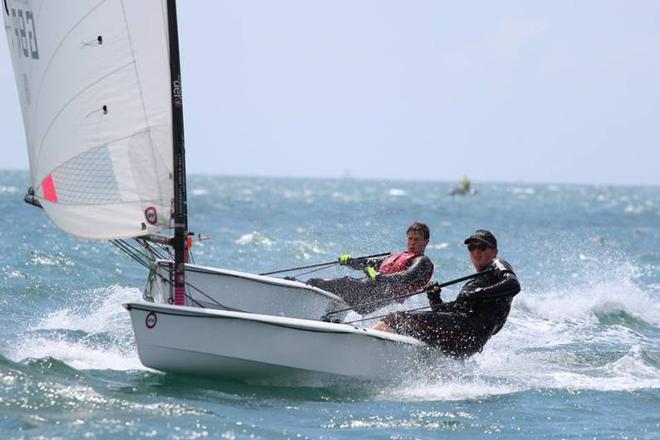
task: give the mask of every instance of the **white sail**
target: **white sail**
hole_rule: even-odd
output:
[[[173,195],[171,98],[166,4],[160,0],[123,1],[119,0],[2,0],[2,10],[23,116],[30,163],[31,181],[36,197],[53,221],[62,229],[77,236],[96,239],[126,238],[152,233],[170,226],[171,204]]]

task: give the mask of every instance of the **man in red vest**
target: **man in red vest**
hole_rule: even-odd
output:
[[[431,279],[434,268],[432,261],[424,253],[425,249],[429,242],[430,234],[428,226],[423,223],[415,222],[407,230],[407,249],[378,259],[358,260],[351,259],[349,255],[343,255],[339,257],[339,263],[353,269],[362,271],[367,275],[361,278],[347,277],[332,279],[311,278],[307,283],[340,296],[356,311],[362,314],[369,313],[395,301],[402,302],[406,299],[401,296],[421,290]]]

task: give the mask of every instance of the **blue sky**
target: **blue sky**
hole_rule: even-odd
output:
[[[660,1],[523,1],[479,2],[359,0],[311,1],[262,1],[179,2],[188,172],[205,174],[410,179],[455,181],[464,173],[476,181],[660,184]],[[0,42],[0,126],[3,136],[0,168],[28,168],[23,131],[6,41]]]

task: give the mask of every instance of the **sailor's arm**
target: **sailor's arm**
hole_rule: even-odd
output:
[[[460,294],[464,299],[491,299],[508,296],[513,296],[520,292],[521,287],[517,278],[510,265],[506,262],[496,261],[493,266],[494,274],[498,281],[486,287],[481,287],[471,290],[462,291]]]
[[[347,266],[355,270],[364,271],[368,267],[372,267],[378,270],[380,266],[387,256],[382,257],[366,258],[354,259],[348,258],[345,263],[342,263],[341,260],[344,256],[340,256],[340,264]]]

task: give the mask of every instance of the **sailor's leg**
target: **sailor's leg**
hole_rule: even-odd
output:
[[[433,346],[440,348],[445,354],[455,357],[467,357],[481,350],[488,339],[488,336],[482,335],[462,316],[447,312],[431,312],[411,313],[401,312],[388,315],[383,321],[395,332],[415,337]]]
[[[361,279],[346,276],[341,278],[331,279],[312,278],[307,281],[307,284],[317,287],[321,289],[335,294],[344,300],[360,314],[368,313],[382,306],[378,305],[370,307],[361,306],[361,304],[372,301],[371,294],[366,283]]]

